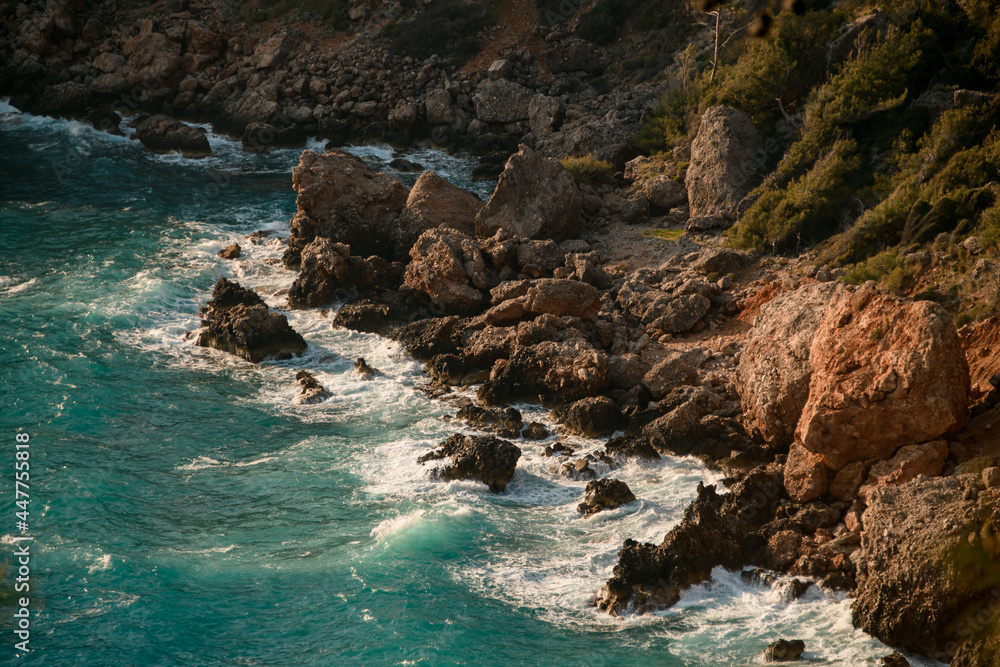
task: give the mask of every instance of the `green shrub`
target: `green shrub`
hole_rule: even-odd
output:
[[[728,233],[736,246],[768,252],[782,252],[796,248],[803,240],[807,245],[828,236],[839,226],[839,217],[851,192],[846,179],[861,164],[856,155],[857,147],[853,140],[843,139],[836,142],[812,167],[808,172],[784,187],[773,188],[766,184],[759,189],[760,197]]]
[[[904,290],[912,285],[916,276],[917,269],[900,258],[897,250],[888,250],[853,266],[845,273],[844,280],[851,284],[860,285],[870,280],[879,281],[891,289],[898,291]]]
[[[613,176],[615,172],[614,167],[610,162],[598,159],[592,155],[582,157],[565,157],[560,162],[574,180],[578,183],[587,185],[610,184],[614,182]]]
[[[581,38],[601,46],[609,44],[615,40],[631,8],[626,0],[598,0],[594,7],[580,17],[575,32]]]

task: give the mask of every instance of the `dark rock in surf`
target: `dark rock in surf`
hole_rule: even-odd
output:
[[[296,374],[296,384],[300,386],[301,390],[297,396],[293,399],[296,404],[304,404],[308,405],[320,403],[333,395],[325,388],[307,371],[302,370]]]
[[[419,458],[417,463],[450,458],[452,463],[434,469],[431,475],[444,480],[469,479],[485,483],[493,493],[503,492],[514,473],[517,462],[521,455],[521,450],[511,443],[492,436],[471,436],[455,434],[439,445],[437,449]]]
[[[624,481],[608,478],[587,482],[585,501],[578,505],[578,510],[585,516],[590,516],[603,510],[613,509],[632,502],[637,498]]]
[[[764,660],[768,662],[780,662],[795,661],[799,660],[805,649],[805,643],[801,640],[788,640],[780,639],[767,647],[764,656]]]
[[[178,152],[189,158],[199,158],[211,156],[212,152],[205,131],[187,125],[171,117],[161,114],[156,114],[140,121],[135,127],[135,136],[148,150],[158,153]]]

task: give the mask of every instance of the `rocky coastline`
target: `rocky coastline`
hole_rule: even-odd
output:
[[[210,155],[205,135],[184,122],[208,122],[252,150],[303,145],[308,136],[329,140],[325,154],[305,151],[291,178],[298,200],[282,264],[298,275],[287,296],[289,309],[340,305],[332,325],[391,338],[426,366],[428,396],[455,402],[460,418],[483,435],[456,434],[419,459],[435,478],[479,480],[495,493],[503,493],[522,455],[516,441],[549,437],[541,423],[525,423],[510,403],[526,401],[550,408],[559,433],[609,439],[601,450],[577,452],[557,441],[545,450],[569,478],[591,481],[579,509],[585,515],[632,502],[636,496],[612,474],[624,459],[695,456],[725,475],[725,489],[707,485],[659,545],[626,540],[612,576],[594,595],[593,605],[612,615],[641,614],[669,607],[719,565],[768,586],[778,574],[796,577],[790,598],[812,585],[853,595],[853,623],[889,645],[959,665],[996,664],[1000,643],[997,584],[1000,457],[993,426],[1000,418],[994,318],[957,330],[949,312],[930,301],[904,298],[874,282],[849,286],[806,254],[788,261],[724,247],[714,232],[738,217],[763,174],[766,148],[749,115],[721,104],[706,110],[691,147],[658,157],[641,156],[631,140],[663,89],[649,84],[605,93],[603,53],[558,26],[537,32],[546,57],[514,45],[478,69],[393,53],[380,41],[360,36],[337,48],[320,48],[292,30],[261,36],[229,27],[209,5],[178,1],[147,19],[110,1],[98,4],[7,5],[0,93],[31,113],[86,118],[100,130],[118,132],[122,113],[137,115],[135,137],[151,150]],[[301,355],[307,342],[253,292],[222,278],[205,308],[196,343],[255,361]],[[487,202],[427,171],[410,188],[335,146],[374,139],[402,146],[426,144],[483,155],[479,176],[500,179]],[[579,183],[554,157],[592,153],[620,172],[608,183]],[[298,402],[320,402],[331,394],[304,371]],[[454,398],[454,388],[475,389],[475,402]],[[667,230],[673,241],[638,233]],[[783,644],[769,653],[800,655]],[[359,359],[358,373],[378,373]]]

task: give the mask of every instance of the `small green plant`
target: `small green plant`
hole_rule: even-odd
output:
[[[685,232],[683,229],[674,229],[658,228],[656,229],[649,229],[641,231],[641,235],[652,238],[656,238],[668,241],[678,241]]]
[[[614,167],[610,162],[598,159],[593,154],[582,157],[566,157],[559,161],[577,183],[591,186],[604,184],[609,185],[614,182]]]
[[[876,342],[882,340],[885,334],[885,332],[881,325],[875,325],[869,332],[868,336],[871,341]]]

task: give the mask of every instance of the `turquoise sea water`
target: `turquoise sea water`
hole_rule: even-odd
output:
[[[454,410],[413,390],[423,380],[420,365],[378,337],[331,329],[331,311],[291,311],[290,322],[311,344],[305,358],[257,366],[191,344],[199,313],[219,276],[235,278],[280,308],[294,275],[272,262],[284,250],[277,244],[252,245],[242,236],[262,228],[285,236],[295,207],[290,175],[299,150],[249,156],[225,138],[211,136],[215,157],[199,161],[149,154],[136,142],[99,133],[77,122],[24,116],[0,102],[0,558],[15,550],[14,441],[17,431],[30,433],[31,653],[16,654],[10,605],[0,609],[0,663],[28,665],[737,665],[757,663],[764,648],[778,637],[806,639],[807,656],[834,665],[876,664],[888,650],[850,626],[849,600],[815,590],[791,604],[720,569],[713,583],[695,588],[667,613],[615,620],[588,607],[592,595],[609,575],[625,537],[657,542],[681,516],[699,481],[715,480],[698,462],[686,459],[630,465],[614,474],[629,483],[640,501],[584,520],[575,510],[586,484],[561,478],[539,454],[546,443],[519,443],[525,452],[506,494],[492,495],[477,483],[432,481],[415,458],[459,428],[444,419]],[[295,406],[294,374],[305,367],[335,394],[319,406]],[[473,163],[427,150],[408,155],[464,186]],[[352,373],[357,355],[386,373],[366,382]],[[236,240],[245,248],[241,261],[223,262],[215,253]],[[376,163],[392,157],[388,149],[357,149]]]

